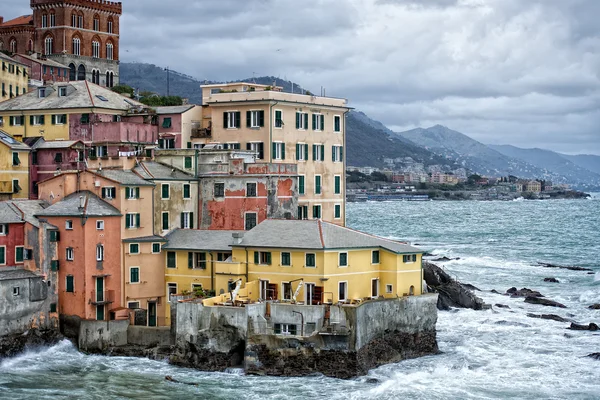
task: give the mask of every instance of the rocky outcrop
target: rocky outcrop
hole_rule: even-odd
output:
[[[226,353],[209,350],[193,343],[188,342],[184,348],[179,347],[175,347],[168,358],[169,363],[179,366],[198,369],[204,371],[221,371],[231,367],[240,367],[243,363],[245,342],[241,341],[238,346]]]
[[[459,257],[455,258],[449,258],[445,256],[431,260],[434,262],[445,262],[455,260],[460,260],[460,258]]]
[[[597,360],[600,360],[600,352],[596,353],[592,353],[586,356]]]
[[[553,277],[548,277],[543,279],[544,282],[555,283],[559,283],[561,282],[557,279]]]
[[[554,264],[539,262],[538,261],[538,265],[543,266],[541,267],[552,268],[565,269],[575,271],[594,271],[592,270],[593,269],[576,266],[566,266]]]
[[[502,308],[510,309],[511,308],[507,305],[497,303],[497,304],[494,305],[495,307]]]
[[[539,291],[535,291],[527,288],[523,288],[519,290],[516,287],[512,287],[506,291],[506,294],[511,296],[512,297],[544,297]]]
[[[540,315],[536,314],[528,313],[527,316],[531,318],[536,318],[540,319],[553,320],[559,322],[569,322],[571,321],[567,319],[554,314],[542,314]]]
[[[525,298],[525,302],[527,303],[546,306],[556,307],[563,308],[567,308],[566,306],[562,304],[555,301],[543,298],[533,296],[529,296]]]
[[[465,308],[470,308],[476,310],[481,310],[487,307],[482,299],[476,296],[464,285],[455,280],[441,268],[434,264],[427,262],[423,262],[423,268],[424,278],[428,287],[439,294],[437,306],[438,310],[448,310],[452,307]]]
[[[587,307],[590,309],[597,310],[600,310],[600,304],[596,303],[598,304],[594,304]]]
[[[44,330],[32,329],[20,334],[16,334],[0,337],[0,358],[4,358],[13,357],[29,349],[45,346],[52,346],[65,338],[55,330]]]
[[[570,327],[567,329],[576,330],[596,331],[600,329],[597,324],[593,323],[589,323],[588,325],[582,325],[574,323],[571,323]]]

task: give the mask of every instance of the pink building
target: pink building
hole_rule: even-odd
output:
[[[55,61],[44,58],[37,58],[33,55],[16,54],[12,57],[30,68],[30,86],[40,86],[57,82],[69,82],[69,68]]]

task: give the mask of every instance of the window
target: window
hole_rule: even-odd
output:
[[[21,164],[19,157],[19,156],[18,152],[13,152],[12,155],[12,164],[13,166],[17,166]]]
[[[49,231],[49,238],[50,242],[59,242],[60,240],[60,232],[55,230],[51,230],[53,231]]]
[[[47,14],[43,14],[42,16],[41,27],[43,28],[47,28],[48,26],[48,18]]]
[[[275,117],[274,124],[275,128],[282,128],[284,124],[283,122],[282,115],[282,111],[280,110],[275,110]]]
[[[307,161],[308,159],[308,144],[304,143],[297,143],[296,146],[296,160],[299,161]]]
[[[152,252],[153,254],[157,254],[161,252],[161,247],[160,243],[152,243]]]
[[[19,180],[17,179],[13,179],[13,193],[19,193],[21,190],[22,189],[19,184]]]
[[[129,246],[129,254],[139,254],[140,250],[139,244],[137,243],[130,243]]]
[[[169,184],[161,184],[161,199],[169,199],[170,197],[170,188]]]
[[[24,116],[11,116],[9,120],[9,125],[12,126],[23,126],[24,124]],[[12,87],[11,90],[12,92]]]
[[[100,43],[96,41],[93,41],[92,44],[92,57],[95,58],[100,58]]]
[[[113,60],[114,56],[114,48],[112,43],[107,43],[106,46],[106,58],[109,60]]]
[[[297,325],[293,324],[283,324],[278,323],[274,324],[274,334],[283,335],[293,335],[293,336],[297,335]]]
[[[20,294],[20,287],[13,287],[13,296],[19,296]]]
[[[257,195],[257,183],[253,182],[251,183],[247,183],[246,186],[246,197],[256,197]]]
[[[313,208],[313,219],[319,219],[322,217],[321,212],[321,205],[314,205]]]
[[[337,115],[335,115],[334,118],[334,132],[338,133],[341,132],[341,116]]]
[[[73,38],[72,43],[73,50],[72,48],[72,50],[73,54],[78,56],[81,55],[81,40],[78,38]]]
[[[167,254],[167,268],[176,268],[176,253],[172,251],[168,251]]]
[[[291,266],[291,253],[287,252],[282,252],[281,255],[281,266]]]
[[[332,161],[335,162],[343,162],[343,146],[338,145],[334,145],[333,147],[332,145]]]
[[[180,228],[183,229],[193,229],[194,227],[194,216],[193,212],[182,212],[181,215],[181,221]]]
[[[217,261],[222,262],[226,261],[231,255],[231,253],[228,253],[221,252],[217,253]]]
[[[380,254],[379,250],[375,250],[373,251],[372,252],[372,259],[371,263],[374,264],[379,264],[380,262]]]
[[[9,231],[8,224],[0,224],[0,235],[7,235]]]
[[[114,199],[116,196],[116,188],[114,187],[103,187],[101,191],[101,197],[104,199]]]
[[[57,115],[52,115],[52,124],[55,125],[63,125],[67,123],[67,118],[66,114],[55,114]]]
[[[96,16],[93,20],[93,30],[95,31],[99,31],[99,20]]]
[[[334,175],[334,194],[341,194],[341,176],[339,175]]]
[[[130,200],[139,199],[140,195],[140,188],[138,187],[126,187],[125,190],[125,198]]]
[[[73,221],[71,220],[66,220],[65,225],[65,229],[68,230],[72,230],[73,228]]]
[[[403,255],[403,262],[406,263],[412,263],[416,262],[417,258],[417,255],[415,254],[409,254],[407,255]]]
[[[98,244],[96,250],[96,260],[99,261],[103,261],[104,259],[104,247],[102,244]]]
[[[313,161],[324,161],[324,145],[320,144],[313,144]]]
[[[108,146],[104,145],[105,146],[96,146],[91,148],[93,154],[91,154],[91,156],[98,157],[107,157],[108,155]]]
[[[57,163],[62,163],[63,159],[63,154],[61,153],[55,153],[54,162]]]
[[[391,284],[386,284],[386,293],[390,294],[393,293],[393,285]]]
[[[334,207],[334,219],[341,219],[341,204],[335,204]]]
[[[284,160],[285,158],[285,143],[279,142],[273,142],[272,145],[273,159],[278,160]]]
[[[240,143],[234,142],[229,142],[224,144],[223,143],[223,148],[225,149],[240,150],[241,148],[241,147]]]
[[[44,41],[44,53],[45,55],[49,55],[53,54],[53,38],[51,37],[46,37]]]
[[[17,43],[15,39],[11,40],[9,45],[11,54],[12,53],[16,53],[17,51]]]
[[[231,111],[227,112],[224,112],[223,116],[224,120],[224,128],[227,129],[236,129],[240,127],[240,120],[241,116],[240,112],[236,111]]]
[[[140,307],[140,302],[138,301],[127,302],[127,308],[132,309],[139,309]]]
[[[247,127],[250,128],[255,128],[264,127],[264,111],[260,110],[255,110],[257,111],[247,111],[246,114],[246,119]]]
[[[75,292],[74,291],[74,277],[71,275],[67,275],[66,278],[66,292],[71,293]]]
[[[347,298],[347,289],[348,283],[346,282],[339,282],[338,285],[338,297],[339,301],[345,301]]]
[[[314,253],[306,253],[305,256],[305,267],[309,267],[313,268],[316,267],[316,254]]]
[[[296,129],[299,129],[304,130],[308,129],[308,113],[298,112],[296,112]]]
[[[97,221],[96,222],[96,229],[99,230],[104,230],[104,222],[103,220],[99,220]]]
[[[187,156],[185,157],[184,158],[184,168],[187,169],[191,169],[192,167],[192,157]]]
[[[255,251],[254,254],[254,264],[259,265],[271,265],[271,252],[262,252]]]
[[[172,118],[170,117],[165,117],[163,120],[162,127],[167,129],[172,127]]]
[[[315,185],[314,190],[315,194],[320,194],[322,193],[321,180],[321,175],[315,175]]]
[[[66,260],[69,261],[73,261],[74,259],[74,249],[72,248],[66,248]]]
[[[302,206],[298,206],[298,218],[299,220],[308,219],[308,206],[306,205],[300,205]]]
[[[324,115],[322,114],[312,114],[312,126],[313,130],[317,131],[321,131],[324,130]]]
[[[30,125],[44,125],[45,121],[44,115],[32,115],[34,116],[30,116]]]
[[[247,150],[256,152],[258,153],[257,158],[258,159],[264,159],[264,144],[261,142],[249,142],[251,143],[247,143],[246,148]]]
[[[6,246],[0,246],[0,263],[1,265],[5,265],[6,263]]]
[[[253,228],[257,225],[257,213],[248,212],[246,213],[245,214],[245,230],[250,230]]]
[[[131,267],[130,270],[130,282],[131,284],[135,284],[140,283],[140,271],[139,267]]]
[[[127,229],[136,229],[140,227],[140,214],[138,213],[127,213],[125,216],[125,224]]]
[[[162,215],[162,230],[164,231],[169,230],[169,213],[167,212],[163,212]]]
[[[285,300],[291,300],[292,296],[292,287],[291,283],[287,282],[282,282],[282,299]]]
[[[172,296],[176,295],[177,293],[177,283],[167,283],[167,292],[169,303],[171,300]]]
[[[110,19],[107,23],[107,32],[109,33],[113,33],[113,21],[110,21]]]
[[[298,194],[300,195],[304,195],[305,193],[305,176],[303,175],[299,175],[298,180]]]
[[[190,199],[191,197],[191,185],[189,184],[183,184],[183,198],[186,199]]]
[[[214,186],[214,197],[224,197],[224,183],[215,183]]]
[[[205,252],[188,252],[188,268],[191,269],[200,269],[205,270],[207,265],[207,260],[206,262],[207,257]]]
[[[18,263],[22,263],[24,260],[24,247],[22,246],[16,246],[15,249],[15,262]]]
[[[339,261],[338,266],[341,267],[347,267],[348,265],[348,253],[346,252],[341,252],[343,253],[339,253]]]

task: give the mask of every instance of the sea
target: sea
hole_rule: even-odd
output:
[[[245,376],[239,368],[220,373],[208,373],[172,366],[165,362],[136,358],[81,355],[67,340],[48,348],[33,349],[19,356],[0,361],[0,399],[389,399],[600,399],[600,361],[586,356],[600,351],[600,332],[569,330],[569,323],[530,318],[526,314],[556,314],[582,324],[600,323],[600,310],[587,309],[589,305],[600,302],[600,193],[590,199],[582,200],[423,202],[372,202],[348,204],[347,216],[350,227],[386,237],[407,240],[439,257],[459,258],[440,264],[459,281],[471,284],[482,290],[476,293],[492,306],[490,310],[478,311],[461,309],[439,312],[437,328],[440,354],[383,366],[370,371],[367,376],[349,380],[340,380],[317,375],[299,378]],[[564,309],[527,304],[521,299],[493,293],[493,289],[501,293],[513,287],[538,290],[548,298],[567,305]],[[537,262],[586,267],[594,272],[544,268]],[[165,381],[166,375],[193,385]],[[543,282],[548,276],[558,279],[559,283]],[[496,304],[509,306],[501,309]]]

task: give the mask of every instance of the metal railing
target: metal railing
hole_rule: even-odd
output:
[[[115,291],[113,290],[105,290],[103,291],[92,291],[91,302],[91,304],[98,305],[113,303],[115,300]]]

